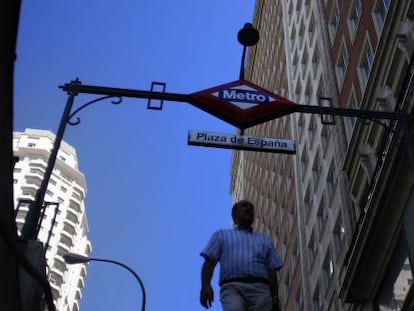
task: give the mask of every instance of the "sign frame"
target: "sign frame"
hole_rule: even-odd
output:
[[[246,80],[238,80],[191,94],[190,93],[189,98],[191,104],[208,113],[211,114],[224,121],[231,124],[240,129],[245,129],[282,116],[290,114],[294,111],[296,104],[281,96],[270,92]],[[239,94],[243,92],[247,94],[252,93],[267,99],[267,103],[260,103],[260,101],[246,100],[245,104],[250,104],[251,108],[242,108],[230,100],[221,99],[217,94],[224,91],[230,92],[234,91]],[[236,99],[237,102],[242,102],[242,99]]]
[[[187,145],[203,146],[227,149],[231,149],[252,151],[273,153],[296,154],[296,144],[295,140],[253,136],[247,135],[229,134],[203,131],[189,130],[188,133],[188,138]]]

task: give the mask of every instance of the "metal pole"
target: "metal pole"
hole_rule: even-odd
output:
[[[135,278],[138,282],[140,286],[142,294],[142,301],[141,310],[144,311],[145,311],[146,300],[146,296],[145,289],[144,285],[142,281],[136,272],[132,269],[126,265],[121,262],[116,261],[114,260],[106,259],[92,258],[88,258],[90,262],[91,261],[96,261],[112,263],[120,266],[126,269],[131,273],[132,273]]]
[[[0,292],[0,310],[16,311],[21,310],[21,303],[19,287],[17,257],[14,251],[17,247],[16,223],[13,214],[14,207],[13,198],[13,168],[14,164],[13,151],[13,104],[14,82],[14,67],[16,56],[16,45],[20,13],[21,0],[5,0],[0,2],[0,52],[1,56],[0,63],[0,135],[0,148],[1,152],[0,157],[0,218],[0,273],[1,277]]]
[[[239,80],[244,80],[245,72],[245,61],[247,46],[252,46],[256,45],[259,40],[260,36],[258,31],[255,29],[251,23],[245,23],[242,29],[240,29],[237,36],[238,41],[242,46],[243,44],[243,50],[241,64],[240,72],[239,76]]]
[[[245,68],[245,59],[247,47],[245,44],[243,47],[243,49],[241,61],[240,72],[239,76],[239,80],[244,80],[244,75],[245,71],[244,66]]]
[[[28,212],[26,216],[24,225],[22,229],[21,236],[22,240],[31,240],[37,238],[36,229],[38,223],[46,192],[47,188],[56,160],[57,156],[65,130],[70,113],[73,105],[74,98],[77,94],[76,92],[70,93],[68,98],[66,104],[55,139],[54,143],[53,148],[49,157],[47,166],[41,185],[36,194],[35,199],[32,204],[30,204]]]

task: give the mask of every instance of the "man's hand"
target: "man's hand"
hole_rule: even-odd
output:
[[[215,265],[211,260],[207,259],[203,262],[201,277],[201,282],[200,301],[201,305],[207,309],[211,307],[214,300],[214,293],[212,288],[210,284],[215,266]]]
[[[201,305],[207,309],[211,307],[214,300],[214,292],[211,286],[209,285],[202,288],[200,292],[200,301]]]

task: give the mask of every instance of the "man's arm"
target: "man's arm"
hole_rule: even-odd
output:
[[[280,309],[280,303],[278,295],[278,285],[277,274],[276,270],[270,270],[268,271],[269,279],[269,284],[271,293],[272,301],[272,311],[279,311]]]
[[[212,306],[212,302],[214,301],[214,294],[213,290],[211,286],[211,281],[213,274],[215,266],[214,263],[210,260],[206,258],[203,264],[201,274],[201,282],[200,301],[201,305],[207,309]]]

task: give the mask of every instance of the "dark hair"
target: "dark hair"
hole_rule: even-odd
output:
[[[251,207],[254,211],[254,206],[250,201],[246,200],[242,200],[235,203],[232,208],[232,216],[233,220],[234,220],[236,212],[239,207]]]

